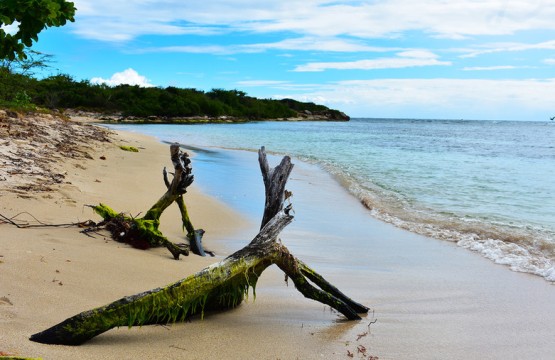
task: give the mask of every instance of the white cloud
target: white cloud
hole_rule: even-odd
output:
[[[341,109],[352,116],[377,117],[412,117],[486,119],[544,119],[546,115],[553,113],[553,100],[555,96],[555,78],[543,80],[532,79],[524,80],[441,79],[392,79],[343,81],[315,86],[311,90],[300,93],[292,91],[275,95],[279,98],[289,97],[305,101],[315,101]]]
[[[300,38],[285,39],[285,40],[273,43],[266,43],[250,45],[246,47],[264,50],[268,49],[291,50],[316,51],[343,52],[382,52],[398,50],[397,48],[389,48],[373,46],[369,46],[359,41],[350,40],[335,38],[304,37]]]
[[[207,2],[184,1],[178,0],[152,1],[74,0],[78,9],[77,20],[73,28],[77,33],[90,38],[108,41],[128,40],[145,34],[209,34],[247,31],[257,33],[280,32],[292,32],[303,36],[328,37],[348,36],[365,39],[397,36],[409,31],[420,31],[436,37],[457,39],[481,35],[506,35],[528,30],[555,30],[555,5],[554,1],[496,0],[469,0],[449,1],[427,0],[340,1],[326,0],[270,0],[266,1],[252,0],[214,0]]]
[[[483,66],[469,67],[465,67],[461,70],[466,71],[483,71],[502,70],[507,70],[525,68],[529,68],[527,67],[522,67],[507,65],[501,65],[497,66]]]
[[[427,50],[417,49],[415,50],[410,50],[404,51],[397,53],[397,55],[403,57],[407,58],[426,59],[434,59],[438,57],[437,55],[432,52]]]
[[[543,62],[544,63],[548,65],[555,65],[555,58],[547,58],[549,59],[544,59]]]
[[[281,91],[295,93],[310,93],[321,88],[323,84],[319,83],[296,83],[291,81],[277,80],[266,80],[261,79],[257,80],[244,80],[235,82],[234,86],[237,88],[259,88],[251,91],[258,91],[262,90],[265,94],[252,95],[254,96],[276,98],[282,98],[285,96],[281,96],[272,94],[273,91]]]
[[[145,48],[133,52],[140,53],[155,53],[164,52],[187,53],[205,53],[219,55],[226,55],[240,53],[260,53],[269,50],[293,50],[312,51],[335,52],[384,52],[401,50],[398,48],[369,46],[357,41],[333,38],[301,37],[303,38],[292,38],[270,43],[239,44],[231,45],[196,45],[174,46]]]
[[[452,62],[441,61],[437,60],[437,56],[431,52],[424,50],[411,50],[398,53],[396,58],[383,58],[362,60],[347,62],[315,62],[297,66],[294,71],[299,72],[316,72],[330,69],[343,70],[351,70],[355,69],[360,70],[389,69],[406,68],[410,67],[429,66],[449,66]]]
[[[265,80],[246,80],[244,81],[239,81],[238,80],[237,85],[247,87],[272,87],[286,85],[291,84],[291,83],[287,81]]]
[[[555,50],[555,40],[552,40],[543,42],[530,44],[526,43],[499,43],[487,44],[483,45],[478,49],[468,50],[460,50],[467,53],[460,56],[462,58],[472,58],[480,55],[496,53],[505,52],[516,52],[532,50]]]
[[[90,80],[92,84],[105,84],[109,86],[115,86],[124,84],[133,85],[137,85],[143,87],[150,87],[154,86],[148,80],[145,76],[139,75],[134,69],[130,68],[120,72],[114,73],[110,79],[104,79],[100,77],[95,77]]]
[[[134,51],[134,53],[158,53],[162,52],[177,53],[208,54],[221,55],[227,55],[246,51],[240,51],[235,47],[231,46],[209,45],[191,46],[187,45],[185,46],[170,46],[162,47],[146,48],[139,50]]]

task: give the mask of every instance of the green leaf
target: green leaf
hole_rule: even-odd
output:
[[[26,59],[23,48],[33,46],[33,41],[38,42],[38,35],[45,27],[54,26],[62,26],[66,24],[67,20],[74,21],[75,9],[74,3],[63,0],[0,0],[0,25],[10,25],[17,21],[20,23],[18,32],[14,38],[9,37],[4,30],[0,30],[0,61],[6,59],[13,61],[16,56],[20,59]]]
[[[11,25],[13,23],[13,19],[12,19],[9,17],[4,15],[0,15],[0,24],[9,25]]]

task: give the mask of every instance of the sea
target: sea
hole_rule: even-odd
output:
[[[327,172],[368,210],[371,216],[400,228],[442,241],[455,242],[458,246],[477,252],[496,263],[507,265],[510,270],[538,275],[551,282],[555,281],[555,121],[500,121],[355,118],[347,122],[301,122],[265,121],[234,124],[168,125],[110,125],[111,128],[148,134],[166,142],[178,142],[197,149],[232,149],[255,153],[262,145],[272,154],[289,156],[319,167]]]

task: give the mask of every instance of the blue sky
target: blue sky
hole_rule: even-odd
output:
[[[268,98],[291,98],[319,103],[341,110],[354,117],[364,117],[545,120],[555,115],[555,0],[459,0],[293,1],[228,0],[206,1],[175,0],[157,1],[76,0],[76,21],[61,28],[51,28],[42,32],[33,49],[55,55],[55,71],[96,82],[140,84],[146,86],[174,86],[207,90],[218,88],[242,90],[253,96]]]

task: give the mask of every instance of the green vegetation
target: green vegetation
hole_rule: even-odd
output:
[[[51,27],[57,27],[65,25],[67,21],[74,21],[74,16],[76,10],[73,3],[62,0],[2,0],[0,3],[0,60],[6,59],[11,60],[18,58],[21,60],[26,58],[25,47],[31,47],[33,42],[38,40],[38,35],[44,28]],[[5,26],[16,25],[18,30],[11,34],[6,31]]]
[[[248,96],[244,91],[216,89],[206,92],[190,88],[165,87],[144,87],[125,85],[111,87],[101,84],[93,84],[85,80],[77,81],[67,74],[59,74],[39,80],[32,76],[29,61],[17,60],[0,62],[0,107],[7,107],[24,110],[29,110],[36,106],[51,109],[77,109],[102,113],[108,116],[115,115],[136,122],[186,122],[195,119],[202,121],[227,121],[301,118],[317,120],[348,120],[347,116],[336,110],[331,110],[324,106],[287,99],[282,100],[260,99]],[[35,53],[30,53],[29,59],[34,54],[33,66],[44,66],[44,61]]]
[[[132,152],[139,152],[139,150],[135,147],[131,146],[127,146],[124,145],[120,146],[120,149],[125,151]]]

